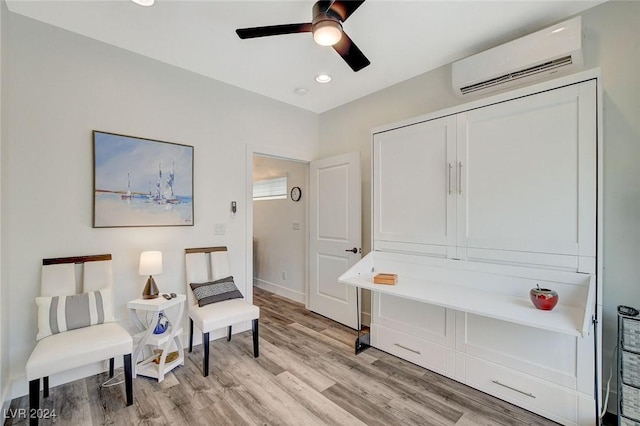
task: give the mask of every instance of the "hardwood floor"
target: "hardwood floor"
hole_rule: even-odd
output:
[[[41,408],[55,411],[57,418],[39,424],[86,425],[380,425],[446,425],[469,426],[510,425],[551,425],[555,423],[490,396],[373,348],[355,356],[353,350],[355,331],[306,310],[304,306],[256,288],[253,300],[261,307],[260,330],[260,358],[253,359],[251,331],[233,336],[231,343],[223,339],[212,342],[210,376],[205,378],[201,371],[202,349],[201,345],[188,355],[184,365],[173,370],[162,383],[140,376],[134,380],[134,405],[125,407],[124,385],[102,389],[101,384],[108,378],[106,373],[86,378],[50,389],[50,397],[41,403]],[[28,407],[28,396],[12,400],[9,414]],[[27,425],[25,419],[7,418],[4,425]]]

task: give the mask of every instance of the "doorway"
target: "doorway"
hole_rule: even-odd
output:
[[[308,309],[353,328],[358,324],[356,289],[338,282],[338,277],[360,259],[361,235],[361,200],[360,191],[361,181],[359,153],[349,153],[313,161],[303,157],[296,158],[280,151],[247,146],[247,172],[246,263],[246,278],[256,277],[256,285],[293,300],[302,302]],[[286,165],[266,172],[256,172],[256,177],[266,181],[272,177],[277,180],[287,173],[286,194],[280,194],[279,206],[284,208],[262,218],[262,212],[254,222],[254,204],[267,201],[253,201],[254,171],[254,160],[270,164],[275,160],[284,160]],[[295,245],[287,246],[293,232],[293,238],[302,238],[304,249],[290,252],[289,258],[297,259],[292,262],[278,253]],[[259,223],[266,223],[272,235],[263,235],[261,230],[257,231],[254,243],[254,226],[263,226]],[[289,175],[289,168],[297,165],[303,165],[304,174]],[[291,191],[300,188],[301,197],[298,202],[291,200]],[[302,277],[292,278],[291,269],[297,274],[302,270]],[[253,301],[253,290],[244,296]],[[256,207],[267,210],[267,204]]]
[[[251,246],[253,255],[251,261],[253,286],[260,288],[297,302],[307,305],[307,291],[308,203],[307,199],[309,168],[309,162],[255,153],[252,156],[252,213],[252,237]]]

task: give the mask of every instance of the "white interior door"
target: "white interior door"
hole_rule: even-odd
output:
[[[361,258],[361,182],[359,152],[342,155],[311,162],[310,167],[310,253],[309,268],[310,274],[309,297],[309,309],[350,327],[356,328],[358,323],[358,314],[356,304],[356,288],[338,283],[338,277]]]

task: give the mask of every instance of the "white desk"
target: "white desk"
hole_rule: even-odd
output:
[[[128,302],[127,306],[130,312],[131,319],[140,332],[133,336],[135,347],[133,358],[133,377],[140,375],[155,378],[161,382],[166,374],[174,368],[180,365],[184,365],[184,352],[180,337],[184,330],[181,326],[186,295],[177,295],[177,297],[168,300],[161,296],[154,299],[138,299]],[[158,322],[161,310],[169,321],[169,327],[161,334],[154,334],[153,332]],[[139,357],[143,354],[144,349],[147,345],[163,349],[158,365],[154,361],[158,356],[152,351],[151,355],[139,361]],[[178,353],[178,358],[170,362],[165,362],[173,341]],[[140,320],[139,311],[152,316],[150,320],[145,317],[145,322]]]
[[[338,279],[341,283],[378,292],[501,320],[560,333],[583,337],[588,334],[595,305],[595,275],[587,274],[444,259],[416,255],[380,252],[371,252]],[[555,289],[559,294],[559,304],[551,311],[542,311],[535,308],[529,299],[529,290],[537,286]],[[398,274],[398,281],[396,285],[373,284],[373,276],[380,272]]]

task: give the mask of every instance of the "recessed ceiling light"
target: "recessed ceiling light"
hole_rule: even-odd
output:
[[[141,6],[150,6],[154,5],[155,0],[130,0],[137,4]]]
[[[332,77],[330,75],[326,74],[320,74],[315,77],[316,82],[321,83],[327,83],[331,81],[332,79]]]
[[[294,91],[296,94],[302,96],[307,94],[308,90],[305,88],[296,88]]]

